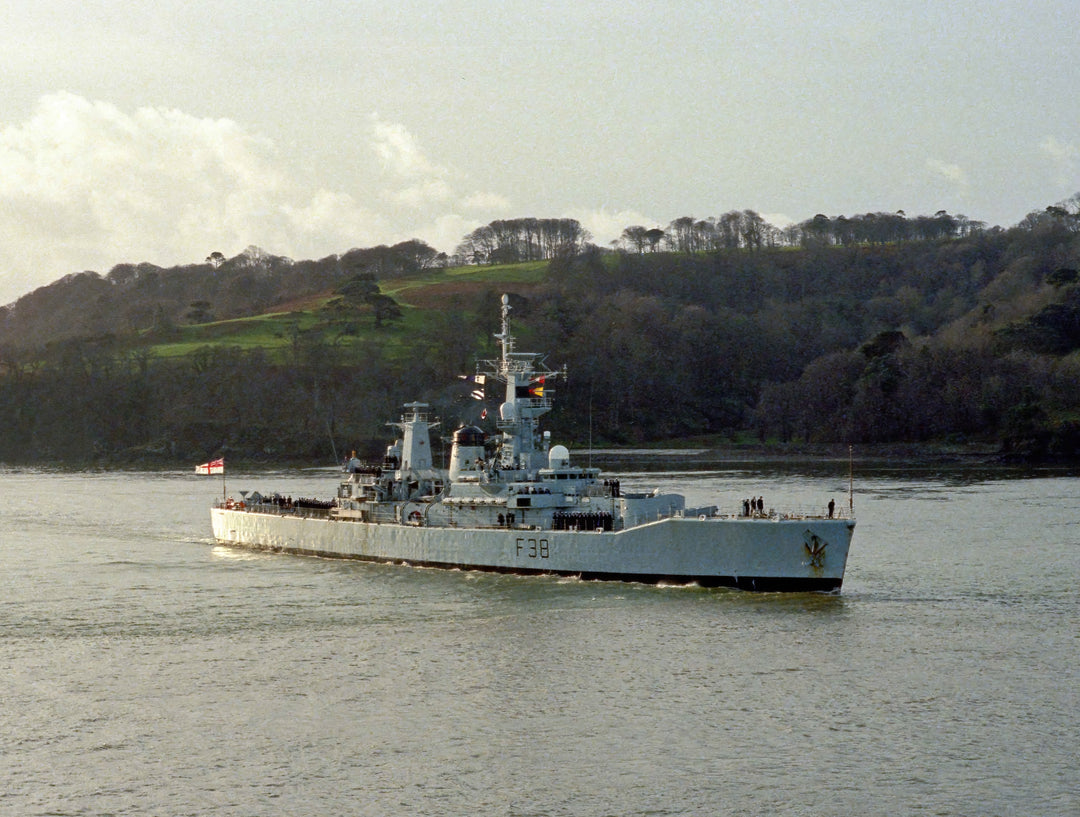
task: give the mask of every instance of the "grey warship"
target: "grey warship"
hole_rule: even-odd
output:
[[[856,520],[826,512],[720,513],[716,506],[689,507],[681,494],[624,491],[618,479],[604,476],[599,469],[574,464],[567,446],[551,443],[550,431],[541,431],[540,419],[552,409],[553,383],[565,373],[549,368],[542,353],[518,352],[510,328],[510,301],[503,295],[498,358],[479,362],[475,381],[500,384],[506,390],[495,420],[495,435],[470,424],[454,430],[448,469],[438,468],[433,461],[431,431],[437,427],[425,402],[408,403],[399,421],[389,424],[399,432],[379,465],[350,460],[333,499],[286,504],[253,492],[240,501],[225,497],[210,508],[214,539],[227,545],[290,553],[440,568],[710,587],[730,587],[758,591],[838,591],[841,587]]]

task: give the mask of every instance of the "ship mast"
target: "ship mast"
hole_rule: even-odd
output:
[[[548,366],[541,353],[515,352],[515,340],[510,330],[510,306],[508,294],[502,294],[501,331],[494,336],[500,343],[501,354],[497,360],[483,360],[478,363],[478,372],[505,383],[504,402],[500,405],[496,424],[503,435],[498,461],[500,470],[529,474],[546,465],[546,447],[538,434],[539,418],[551,410],[553,391],[549,384],[561,374]]]

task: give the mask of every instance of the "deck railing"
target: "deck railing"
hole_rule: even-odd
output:
[[[828,507],[823,505],[821,506],[798,506],[780,509],[768,508],[763,512],[752,511],[748,516],[742,513],[741,508],[737,511],[719,515],[730,518],[772,520],[803,519],[825,519],[830,518]],[[848,508],[837,505],[834,509],[831,518],[838,519],[852,519],[853,515]]]

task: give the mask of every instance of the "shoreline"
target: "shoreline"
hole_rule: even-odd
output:
[[[948,462],[977,465],[1006,465],[1025,464],[1005,458],[997,446],[990,444],[945,445],[939,444],[899,443],[854,445],[821,443],[807,444],[734,443],[706,443],[695,446],[670,445],[596,448],[589,452],[594,456],[615,459],[630,456],[666,456],[684,461],[715,460],[738,462],[829,462],[844,461],[896,463],[908,461],[931,462]]]
[[[1047,460],[1008,456],[991,443],[947,444],[898,443],[855,445],[837,444],[717,443],[709,441],[674,440],[650,445],[571,448],[572,456],[580,462],[587,460],[608,470],[616,470],[630,459],[642,465],[702,466],[707,465],[847,465],[850,459],[856,468],[909,466],[914,467],[962,467],[997,469],[1065,468],[1080,467],[1080,461],[1064,459]],[[53,457],[26,461],[0,462],[2,468],[38,468],[46,470],[149,470],[187,470],[210,455],[200,455],[185,457],[153,455],[145,451],[87,460],[64,460]],[[234,469],[251,470],[333,468],[338,464],[320,458],[258,455],[225,451],[224,455]]]

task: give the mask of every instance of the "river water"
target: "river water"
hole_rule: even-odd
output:
[[[1,469],[0,726],[0,815],[867,815],[1080,815],[1080,481],[1074,473],[860,468],[854,497],[858,525],[842,594],[766,594],[435,571],[239,551],[216,545],[209,538],[208,506],[222,491],[222,479],[183,473],[73,473]],[[668,461],[658,470],[620,472],[624,488],[682,486],[692,504],[710,502],[735,510],[745,496],[764,495],[768,507],[847,504],[847,465],[673,468]],[[323,497],[333,495],[333,473],[228,474],[228,486]]]

